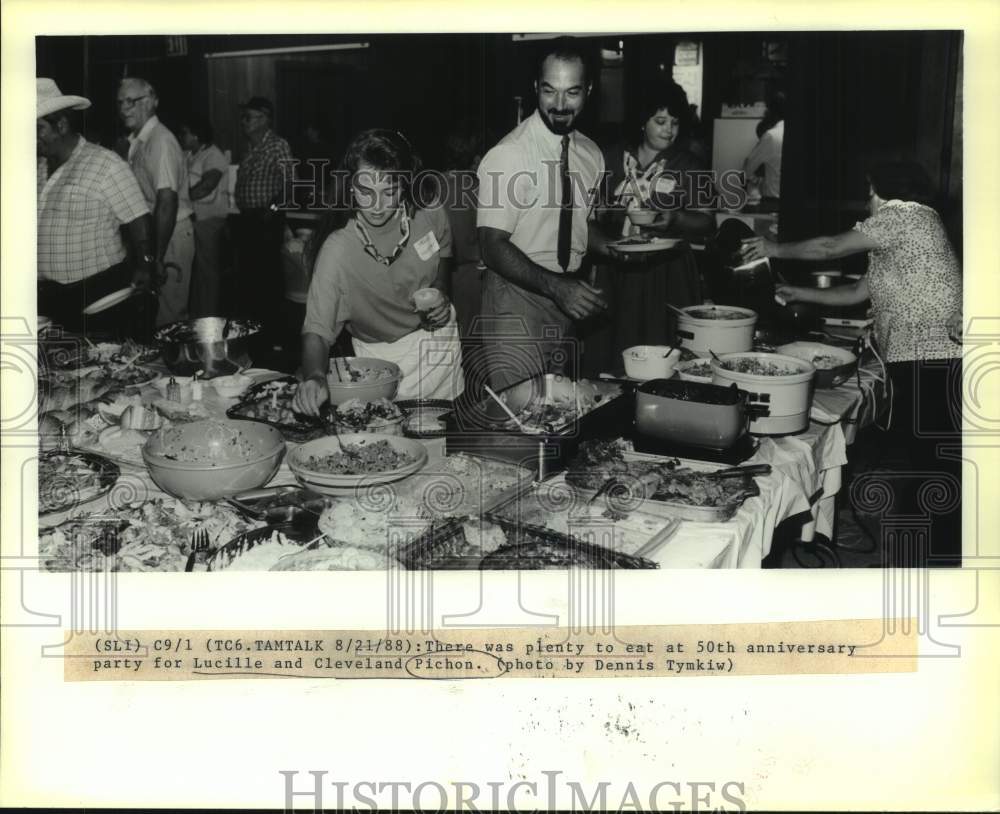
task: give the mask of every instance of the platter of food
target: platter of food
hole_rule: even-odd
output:
[[[105,397],[110,397],[125,391],[135,391],[157,379],[160,375],[149,368],[138,365],[108,363],[69,370],[49,370],[40,377],[39,398],[42,412],[54,410],[65,410]]]
[[[534,476],[531,470],[507,461],[501,461],[464,453],[455,453],[432,461],[419,471],[391,487],[394,493],[402,499],[418,504],[427,515],[438,519],[478,517],[531,485]]]
[[[337,405],[333,410],[332,417],[336,421],[338,432],[348,433],[367,432],[394,435],[401,435],[405,416],[396,404],[385,398],[380,398],[373,401],[364,401],[360,399],[351,399]]]
[[[548,482],[555,488],[565,483],[588,502],[610,481],[635,482],[655,470],[660,478],[654,492],[639,504],[641,511],[661,517],[708,522],[725,522],[732,517],[747,498],[759,495],[760,489],[752,475],[730,478],[712,477],[723,465],[658,456],[634,452],[624,440],[585,442],[565,473]],[[593,506],[605,507],[606,502],[599,499],[593,502]]]
[[[617,252],[626,253],[640,253],[659,252],[671,250],[684,241],[680,239],[648,236],[632,236],[608,244],[609,248]]]
[[[355,433],[317,439],[304,444],[291,452],[288,457],[289,467],[298,480],[306,487],[324,493],[331,488],[346,488],[390,482],[399,480],[421,469],[428,460],[427,449],[415,439],[369,433]]]
[[[204,531],[209,543],[209,554],[239,535],[263,524],[245,518],[229,506],[207,502],[190,502],[168,497],[162,497],[111,507],[97,516],[76,518],[42,532],[39,538],[39,554],[44,570],[59,572],[85,570],[183,572],[191,550],[191,540],[196,531]]]
[[[609,383],[593,382],[585,379],[574,381],[561,376],[548,374],[541,379],[528,380],[501,392],[498,397],[517,418],[510,418],[505,411],[497,416],[502,429],[538,435],[555,434],[567,431],[584,417],[620,395],[622,390]],[[496,415],[497,405],[487,401],[488,410]]]
[[[399,552],[399,558],[407,568],[414,570],[465,570],[478,569],[483,559],[508,544],[507,534],[500,526],[477,517],[468,519],[464,522],[449,524],[436,528]]]
[[[161,353],[157,347],[144,345],[127,338],[123,343],[113,342],[102,342],[94,343],[86,342],[72,349],[60,348],[48,360],[53,367],[64,369],[111,363],[121,365],[127,363],[145,364],[156,360]]]
[[[271,425],[280,431],[287,440],[299,443],[307,442],[327,435],[329,431],[322,419],[301,414],[292,409],[292,402],[299,383],[295,377],[287,376],[251,386],[243,395],[238,403],[228,409],[225,414],[231,419],[255,421]]]
[[[38,468],[39,498],[39,514],[43,516],[69,511],[107,494],[112,488],[120,475],[120,469],[115,463],[100,455],[77,450],[51,450],[40,454]]]
[[[644,557],[631,555],[539,529],[483,519],[467,521],[461,524],[448,524],[433,530],[399,552],[398,556],[406,568],[413,570],[521,570],[564,569],[574,567],[597,569],[655,569],[659,565]]]
[[[500,548],[484,557],[478,566],[482,570],[531,570],[554,569],[561,570],[576,568],[609,570],[622,569],[654,569],[659,567],[656,563],[643,557],[633,556],[573,540],[559,540],[528,530],[517,542]]]
[[[436,522],[423,510],[421,505],[410,500],[399,498],[378,503],[366,500],[344,499],[336,500],[319,516],[317,528],[331,543],[346,545],[383,552],[396,552],[413,542],[432,529]]]
[[[656,552],[675,531],[678,524],[675,518],[655,515],[639,510],[624,515],[609,512],[602,503],[590,501],[577,493],[558,478],[538,484],[486,514],[487,519],[500,525],[516,536],[525,529],[561,542],[573,541],[590,545],[618,554],[641,557]]]
[[[322,545],[314,548],[305,548],[281,558],[269,569],[273,571],[364,571],[385,570],[402,567],[400,562],[388,552],[377,552],[352,546],[332,545]]]

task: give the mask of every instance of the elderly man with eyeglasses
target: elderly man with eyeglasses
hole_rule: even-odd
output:
[[[153,216],[156,266],[159,280],[159,306],[156,321],[158,326],[187,319],[189,293],[194,252],[193,208],[189,196],[187,170],[183,152],[176,138],[156,115],[159,102],[155,89],[146,79],[131,77],[122,80],[119,86],[117,100],[120,118],[129,132],[128,160]]]

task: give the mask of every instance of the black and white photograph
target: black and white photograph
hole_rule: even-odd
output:
[[[961,443],[963,167],[962,30],[562,34],[38,36],[38,323],[40,330],[40,557],[50,570],[316,569],[759,568],[960,567],[962,465],[938,449]]]
[[[60,0],[2,0],[2,191],[0,665],[0,806],[59,809],[588,811],[907,810],[1000,811],[1000,699],[997,695],[1000,343],[996,242],[1000,180],[1000,7],[988,0],[811,3],[558,0],[478,5],[449,0],[136,0],[74,5]]]

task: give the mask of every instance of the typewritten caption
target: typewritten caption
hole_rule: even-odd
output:
[[[222,678],[431,679],[648,677],[913,672],[916,668],[917,640],[915,624],[908,634],[883,635],[882,619],[811,622],[621,627],[607,633],[571,633],[563,628],[447,629],[431,634],[411,633],[387,635],[374,631],[125,631],[102,635],[74,635],[66,644],[65,679],[70,681],[183,680]]]

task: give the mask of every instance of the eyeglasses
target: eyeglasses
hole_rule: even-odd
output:
[[[148,95],[144,95],[137,97],[127,97],[117,100],[117,103],[120,108],[132,108],[141,100],[148,98]]]

